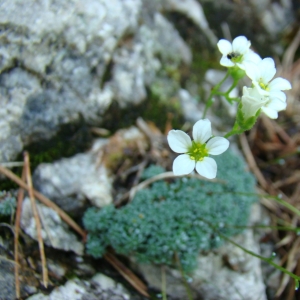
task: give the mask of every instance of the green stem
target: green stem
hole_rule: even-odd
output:
[[[234,98],[228,97],[230,96],[226,93],[228,92],[224,92],[216,91],[218,92],[214,92],[214,95],[222,96],[226,98],[226,99],[231,105],[234,102],[239,102],[240,100],[240,98],[236,97],[238,98]]]
[[[163,266],[161,267],[162,277],[162,288],[161,286],[162,292],[162,298],[163,300],[167,300],[166,285],[166,278],[165,267]]]
[[[219,89],[221,86],[229,76],[230,74],[231,73],[227,72],[224,77],[213,89],[214,90],[219,90]]]
[[[241,246],[230,239],[224,235],[217,231],[218,235],[230,243],[234,245],[244,251],[244,252],[249,254],[257,258],[270,264],[276,268],[277,269],[287,274],[294,279],[298,281],[300,280],[300,277],[292,273],[286,269],[280,266],[273,262],[274,261],[270,258],[267,258],[259,255]]]
[[[300,232],[300,227],[281,226],[273,226],[263,225],[245,226],[233,226],[225,224],[224,223],[224,227],[229,228],[247,229],[260,229],[258,228],[270,229],[283,231],[287,231]]]
[[[230,131],[223,137],[227,138],[231,136],[236,134],[240,134],[244,132],[244,130],[240,128],[240,126],[236,123],[235,123],[231,131]]]
[[[267,194],[250,193],[238,192],[234,192],[234,194],[244,195],[249,196],[253,196],[262,197],[275,200],[277,202],[283,206],[287,208],[298,216],[300,216],[300,210],[299,210],[292,205],[290,204],[286,201],[282,199],[278,196],[266,195]]]
[[[240,80],[235,79],[237,80],[234,80],[233,84],[231,86],[227,91],[226,93],[229,97],[230,92],[236,87],[239,81]]]
[[[175,253],[177,261],[179,268],[183,281],[187,294],[188,298],[188,300],[193,300],[192,294],[189,286],[187,281],[186,280],[184,272],[181,264],[180,259],[177,253]]]
[[[216,91],[215,94],[215,95],[219,95],[225,97],[225,98],[231,105],[235,100],[236,102],[240,100],[239,98],[231,98],[229,95],[232,90],[236,87],[239,81],[239,80],[235,79],[230,88],[225,92]]]
[[[279,198],[278,196],[267,196],[270,198],[281,204],[283,206],[289,209],[297,215],[300,216],[300,211],[297,209],[295,207],[284,200]]]
[[[213,96],[218,94],[219,93],[219,89],[220,87],[225,81],[229,76],[230,74],[231,73],[227,72],[223,79],[214,87],[212,89],[209,96],[207,101],[206,102],[205,108],[203,113],[202,118],[206,118],[205,117],[209,108],[213,103]]]
[[[233,135],[238,134],[238,132],[234,130],[231,130],[231,131],[227,133],[224,137],[227,138]]]

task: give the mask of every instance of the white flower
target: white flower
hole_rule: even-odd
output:
[[[278,118],[278,112],[286,108],[286,102],[282,101],[282,99],[275,97],[271,98],[267,95],[263,95],[257,87],[251,88],[243,87],[242,106],[242,111],[244,115],[245,119],[247,119],[255,115],[260,108],[267,116],[273,119]]]
[[[245,71],[247,75],[252,81],[253,85],[257,87],[261,94],[269,96],[270,99],[279,99],[283,102],[287,101],[286,100],[286,95],[281,90],[287,90],[291,89],[291,85],[289,81],[283,78],[279,77],[272,80],[276,72],[275,64],[273,58],[266,58],[261,60],[256,64],[251,63],[247,63]]]
[[[244,36],[238,36],[233,40],[232,44],[228,41],[224,39],[219,40],[217,45],[219,49],[223,56],[220,61],[220,64],[226,67],[232,67],[236,65],[241,69],[245,70],[245,64],[249,62],[258,63],[261,59],[258,54],[254,53],[250,48],[251,42]]]
[[[197,172],[204,177],[211,179],[216,178],[217,169],[217,165],[214,159],[207,156],[210,155],[219,155],[228,149],[229,145],[229,141],[222,137],[212,137],[211,122],[207,119],[197,121],[193,127],[193,142],[191,139],[186,133],[180,130],[172,130],[169,132],[167,137],[170,148],[177,153],[183,153],[176,158],[173,163],[173,171],[175,175],[186,175],[192,172],[196,166]]]

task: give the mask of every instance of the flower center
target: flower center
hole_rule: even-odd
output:
[[[227,54],[227,58],[231,60],[232,62],[237,63],[241,62],[243,57],[244,56],[239,53],[235,52],[230,52],[232,53]]]
[[[266,85],[262,80],[263,79],[260,79],[259,84],[260,87],[264,90],[269,91],[270,90],[267,83]]]
[[[194,141],[192,141],[192,145],[189,149],[187,153],[190,157],[193,160],[197,161],[201,161],[206,157],[208,156],[208,150],[205,143],[203,144],[198,143]]]

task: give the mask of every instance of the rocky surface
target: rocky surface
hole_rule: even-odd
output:
[[[147,140],[144,134],[136,127],[133,126],[127,129],[122,129],[118,131],[109,139],[99,139],[95,140],[91,149],[85,153],[78,154],[72,157],[59,160],[53,163],[48,163],[40,164],[34,173],[33,180],[35,188],[50,199],[58,204],[60,208],[74,216],[78,215],[82,216],[82,210],[87,204],[98,207],[102,207],[112,203],[113,182],[114,176],[112,169],[129,153],[145,152],[148,146]]]
[[[67,281],[66,284],[57,288],[49,295],[45,295],[40,293],[26,299],[31,300],[94,300],[129,300],[130,296],[126,290],[121,284],[117,283],[112,279],[102,274],[99,273],[94,276],[89,281],[76,279]]]
[[[14,274],[15,270],[15,262],[13,258],[13,254],[10,250],[11,241],[3,239],[0,235],[0,300],[16,300],[15,283],[15,278]],[[37,292],[38,281],[34,273],[31,269],[26,267],[26,264],[21,255],[20,254],[19,259],[20,266],[19,271],[20,287],[21,293],[21,297],[25,297],[29,295]],[[9,225],[5,229],[9,231]]]
[[[83,118],[88,124],[98,124],[114,98],[122,107],[130,103],[138,103],[147,97],[146,87],[150,87],[159,71],[170,64],[176,69],[181,62],[187,63],[191,62],[191,51],[172,24],[160,13],[158,7],[162,7],[163,1],[156,1],[151,5],[141,0],[123,1],[119,0],[109,1],[104,0],[74,1],[27,1],[23,4],[16,0],[1,2],[0,19],[1,36],[0,45],[0,102],[0,161],[8,161],[14,159],[24,146],[32,142],[48,138],[54,135],[62,124],[73,123]]]
[[[69,213],[75,214],[82,210],[88,200],[90,200],[91,204],[98,207],[102,207],[111,203],[112,201],[112,178],[104,166],[100,164],[100,157],[93,151],[90,152],[78,154],[72,157],[59,160],[51,164],[49,163],[40,164],[38,168],[35,170],[33,178],[35,188],[60,206],[64,210]],[[98,146],[103,146],[108,142],[104,139],[98,142]]]
[[[41,223],[42,229],[42,237],[45,244],[54,248],[59,249],[66,251],[73,251],[79,255],[83,255],[84,247],[83,243],[78,240],[74,233],[72,233],[65,222],[61,220],[60,216],[53,210],[41,204],[36,203]],[[25,233],[37,241],[37,235],[35,219],[34,219],[32,211],[31,203],[29,198],[25,198],[22,206],[21,227]]]
[[[189,64],[191,60],[191,51],[172,24],[163,13],[175,12],[188,17],[213,47],[218,39],[211,29],[199,2],[195,0],[182,1],[172,0],[159,0],[153,1],[139,0],[123,1],[119,0],[59,1],[27,1],[23,4],[16,0],[5,0],[1,2],[0,19],[1,38],[0,43],[0,103],[0,161],[12,161],[22,149],[33,141],[43,140],[52,136],[58,131],[61,125],[76,122],[81,119],[90,124],[99,124],[111,102],[116,101],[122,106],[139,103],[147,97],[147,88],[151,88],[158,81],[171,80],[171,87],[174,80],[164,70],[171,69],[176,70],[181,63]],[[238,4],[234,7],[232,1],[225,1],[221,4],[205,2],[208,19],[218,15],[221,10],[231,10],[227,21],[238,21],[240,16],[250,24],[254,17],[260,20],[265,31],[258,34],[256,40],[265,41],[263,34],[268,33],[272,40],[294,20],[292,2],[288,0],[277,2],[253,0],[237,13]],[[218,23],[217,31],[224,27],[222,21]],[[174,96],[180,88],[175,86]],[[249,28],[245,28],[244,34],[248,34]],[[281,51],[277,45],[275,52]],[[236,28],[232,27],[234,36]]]

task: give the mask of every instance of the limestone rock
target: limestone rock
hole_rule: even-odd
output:
[[[130,128],[117,131],[113,136],[108,139],[101,139],[95,140],[91,150],[85,153],[81,153],[69,158],[65,158],[52,163],[44,163],[39,165],[35,171],[33,177],[34,187],[43,194],[59,205],[60,208],[73,215],[82,215],[82,210],[89,201],[93,206],[102,207],[112,203],[112,193],[113,189],[112,185],[114,177],[113,173],[113,169],[124,160],[126,153],[132,153],[133,157],[137,153],[145,153],[148,146],[148,142],[145,136],[137,127],[131,126]]]
[[[88,281],[79,280],[79,279],[70,280],[63,286],[58,287],[52,291],[51,295],[44,295],[40,293],[27,298],[29,300],[62,300],[60,299],[69,300],[129,300],[130,296],[126,290],[122,285],[117,283],[112,279],[100,273],[98,273],[92,278]]]
[[[174,11],[182,13],[187,17],[192,20],[197,27],[204,33],[210,42],[212,46],[215,46],[217,42],[217,38],[214,33],[210,28],[207,20],[204,14],[203,8],[199,2],[194,0],[184,0],[186,1],[178,0],[166,0],[165,8],[171,11]]]
[[[61,208],[69,213],[75,214],[83,208],[86,203],[87,199],[95,206],[102,207],[111,203],[112,201],[112,178],[105,167],[101,165],[97,156],[93,151],[90,152],[78,154],[70,158],[65,158],[52,163],[46,163],[40,164],[34,173],[33,179],[35,188],[39,190],[43,194],[58,204]],[[102,146],[107,142],[102,140]]]
[[[45,244],[54,248],[59,249],[66,251],[72,251],[79,255],[83,255],[84,248],[83,244],[77,238],[74,233],[71,232],[67,225],[54,210],[43,205],[38,203],[36,203],[38,211],[40,218],[42,229],[42,237]],[[31,206],[30,199],[26,197],[23,202],[21,220],[21,226],[22,230],[32,238],[37,240],[37,235],[35,219],[34,219]]]
[[[178,97],[179,97],[182,108],[183,114],[185,118],[186,119],[190,121],[195,123],[196,122],[202,118],[203,110],[200,110],[199,105],[199,103],[197,103],[196,99],[194,99],[188,91],[184,89],[181,89],[178,93]]]
[[[5,0],[1,2],[0,79],[1,84],[0,93],[0,161],[8,161],[14,159],[24,146],[32,142],[50,138],[58,131],[61,125],[73,123],[82,118],[87,124],[99,125],[106,110],[114,99],[123,107],[130,103],[138,103],[147,97],[146,88],[151,86],[158,72],[170,63],[176,68],[183,62],[188,64],[191,60],[191,51],[172,24],[154,6],[148,5],[141,0],[124,1],[120,0],[87,0],[73,1],[59,0],[39,1],[31,0],[21,3],[17,0]],[[158,1],[160,7],[163,1]]]

